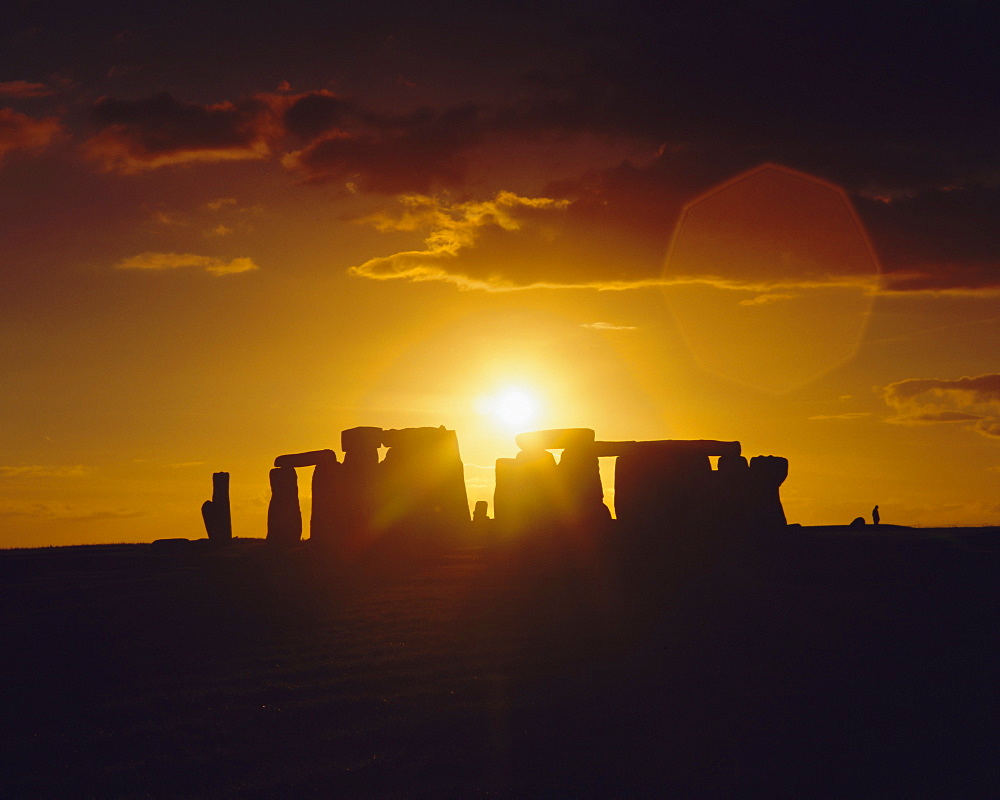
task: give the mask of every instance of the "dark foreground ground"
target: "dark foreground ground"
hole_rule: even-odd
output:
[[[3,662],[0,797],[19,797],[897,797],[962,798],[994,796],[999,782],[996,732],[999,529],[921,531],[883,527],[880,532],[795,528],[777,541],[697,558],[572,548],[486,546],[474,540],[399,546],[350,569],[323,561],[308,548],[277,554],[255,540],[241,540],[223,551],[196,546],[174,553],[133,545],[0,551],[0,630]]]

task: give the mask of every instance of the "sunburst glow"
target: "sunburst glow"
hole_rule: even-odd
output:
[[[537,420],[539,413],[539,405],[538,398],[531,392],[521,388],[511,387],[501,390],[491,395],[480,397],[476,404],[478,412],[491,420],[494,425],[512,430],[522,430],[530,426]]]

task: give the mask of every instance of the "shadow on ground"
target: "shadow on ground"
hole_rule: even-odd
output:
[[[773,542],[698,554],[632,548],[624,536],[595,548],[453,540],[421,544],[401,542],[348,569],[318,557],[307,547],[280,553],[252,539],[221,549],[194,546],[175,553],[156,553],[146,544],[0,552],[4,704],[0,789],[6,797],[619,796],[987,797],[995,786],[997,529],[921,531],[884,528],[880,532],[795,528]]]

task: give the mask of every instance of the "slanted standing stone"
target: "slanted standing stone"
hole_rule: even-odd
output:
[[[232,541],[232,529],[229,490],[229,480],[230,476],[228,472],[213,473],[213,488],[212,499],[204,503],[201,510],[209,541],[224,543]]]
[[[296,473],[294,467],[276,467],[270,471],[271,498],[268,508],[266,541],[281,546],[292,546],[301,540],[302,522],[299,503]]]

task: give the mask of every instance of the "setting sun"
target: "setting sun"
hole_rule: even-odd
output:
[[[537,397],[526,389],[510,387],[501,390],[491,395],[480,397],[477,402],[477,410],[495,425],[510,430],[521,430],[532,425],[536,421],[539,411],[539,403]]]

